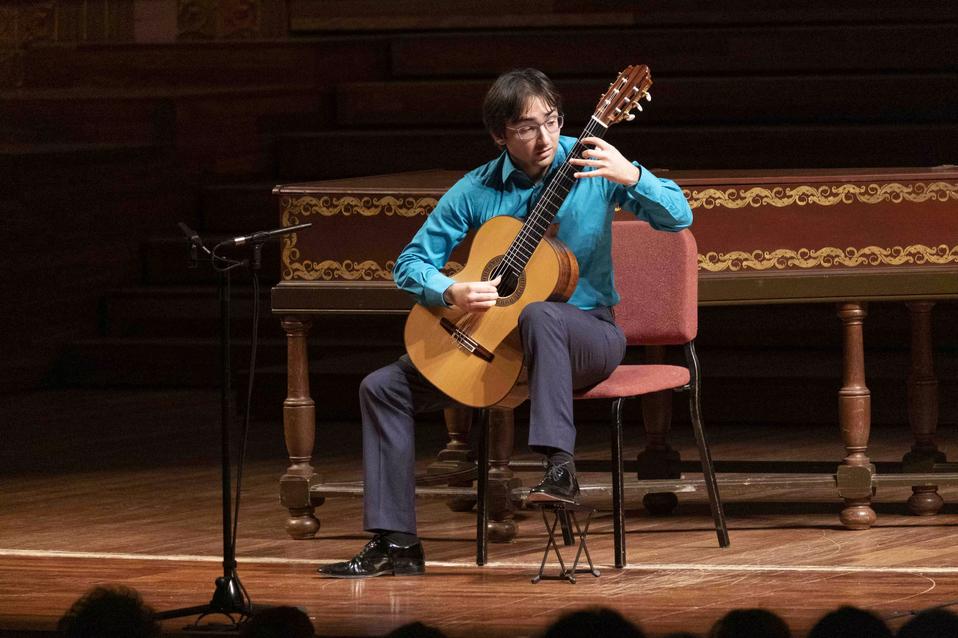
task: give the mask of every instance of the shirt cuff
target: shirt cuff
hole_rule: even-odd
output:
[[[455,280],[445,275],[441,272],[437,271],[430,276],[427,280],[424,287],[424,301],[426,306],[437,306],[450,307],[443,298],[443,294],[448,287],[455,283]]]
[[[638,182],[631,188],[637,193],[645,196],[650,197],[652,193],[656,193],[661,187],[657,178],[647,169],[634,160],[632,164],[641,170]]]

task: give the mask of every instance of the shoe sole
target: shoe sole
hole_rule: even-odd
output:
[[[322,578],[341,579],[363,579],[384,576],[421,576],[425,575],[425,571],[402,571],[398,572],[394,571],[384,571],[372,574],[358,575],[338,575],[325,573],[317,570],[317,575]]]
[[[559,502],[577,505],[579,504],[577,499],[570,499],[557,496],[542,492],[535,492],[529,494],[525,501],[528,503],[552,503]]]

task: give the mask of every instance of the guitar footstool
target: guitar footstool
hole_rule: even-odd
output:
[[[540,510],[547,533],[547,542],[538,572],[530,581],[534,584],[542,580],[564,580],[576,584],[576,574],[589,573],[596,577],[600,577],[600,573],[593,563],[587,545],[587,537],[592,517],[596,510],[587,506],[570,503],[555,502],[557,503],[541,503],[529,504],[534,508]],[[556,538],[556,528],[561,522],[564,545],[574,545],[574,539],[578,538],[577,550],[572,564],[568,568],[559,550]],[[559,573],[555,575],[548,575],[544,573],[551,549],[559,562]],[[579,563],[584,555],[589,568],[578,568]],[[577,515],[586,514],[584,525],[580,526]]]

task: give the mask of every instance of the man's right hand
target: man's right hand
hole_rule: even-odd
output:
[[[494,280],[475,282],[457,282],[448,287],[443,295],[447,303],[464,311],[472,313],[484,312],[495,305],[499,297],[497,287],[501,280],[501,275]]]

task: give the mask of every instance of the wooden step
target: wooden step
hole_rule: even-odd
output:
[[[107,293],[100,303],[100,337],[120,338],[217,337],[220,329],[220,307],[217,286],[137,286],[118,288]],[[344,346],[392,346],[402,341],[404,317],[400,315],[360,315],[356,316],[322,315],[312,317],[313,325],[309,342],[311,348],[325,348],[331,345]],[[251,285],[239,284],[232,287],[231,308],[233,334],[239,337],[249,337],[253,298]],[[270,286],[264,281],[260,302],[260,334],[281,335],[280,317],[272,314],[270,307]]]
[[[280,217],[278,201],[271,191],[276,184],[274,180],[257,182],[208,185],[202,188],[200,201],[201,229],[219,234],[242,234],[256,229],[268,230],[280,226]]]
[[[851,123],[864,124],[911,122],[955,122],[955,111],[942,95],[958,94],[958,73],[920,74],[869,74],[687,77],[658,77],[653,68],[652,104],[646,104],[644,112],[636,114],[642,124],[703,126],[716,125],[766,125]],[[336,90],[336,111],[339,125],[353,127],[396,125],[408,127],[431,126],[475,126],[481,123],[480,106],[493,78],[479,80],[449,80],[353,83],[339,85]],[[599,97],[615,74],[585,79],[557,80],[556,85],[563,98],[563,109],[568,123],[574,125],[586,122],[593,112]]]
[[[533,37],[523,31],[482,33],[420,33],[397,36],[392,44],[392,71],[395,78],[436,77],[494,77],[504,70],[503,60],[520,60],[523,66],[537,67],[554,78],[603,75],[613,78],[615,73],[630,64],[646,64],[658,75],[721,75],[809,73],[826,69],[831,73],[908,71],[913,72],[954,72],[953,60],[958,58],[958,24],[948,22],[923,24],[739,25],[708,27],[585,29],[574,31],[538,30]]]
[[[288,4],[290,31],[294,33],[360,32],[367,31],[437,30],[536,29],[553,27],[578,28],[597,26],[712,26],[730,24],[773,24],[891,22],[935,22],[958,17],[953,7],[925,0],[905,7],[888,2],[858,0],[836,4],[819,0],[805,2],[799,7],[771,0],[724,2],[720,7],[707,3],[674,2],[666,3],[648,3],[632,6],[626,3],[555,2],[551,0],[531,0],[521,3],[504,0],[489,0],[479,3],[437,3],[431,0],[395,0],[389,3],[365,0],[331,3],[326,0],[291,0]]]
[[[110,290],[100,302],[99,335],[110,338],[216,337],[221,327],[218,288],[214,286],[137,286]],[[232,333],[238,337],[250,337],[253,303],[252,286],[240,285],[232,288],[231,301]],[[269,287],[264,285],[260,298],[261,329],[275,336],[278,322],[272,321],[269,312]]]
[[[317,39],[200,42],[196,41],[154,44],[110,43],[84,44],[34,43],[22,53],[23,88],[113,87],[160,87],[197,86],[220,87],[254,86],[293,82],[304,88],[321,86],[332,82],[383,78],[387,68],[388,40],[377,36],[354,36]]]
[[[169,140],[175,115],[171,103],[158,99],[141,99],[137,97],[96,95],[89,91],[81,92],[68,91],[32,91],[0,92],[0,139],[7,143],[35,144],[52,143],[128,143],[149,145]]]
[[[644,125],[637,122],[613,127],[606,138],[628,157],[650,168],[692,169],[779,168],[913,165],[924,166],[948,163],[954,159],[953,149],[958,147],[958,123],[936,124],[795,126],[677,127]],[[479,129],[431,129],[427,130],[336,131],[285,134],[277,138],[277,159],[280,180],[301,181],[440,168],[467,171],[496,156],[497,151],[487,133]],[[578,136],[579,129],[571,125],[565,133]]]

